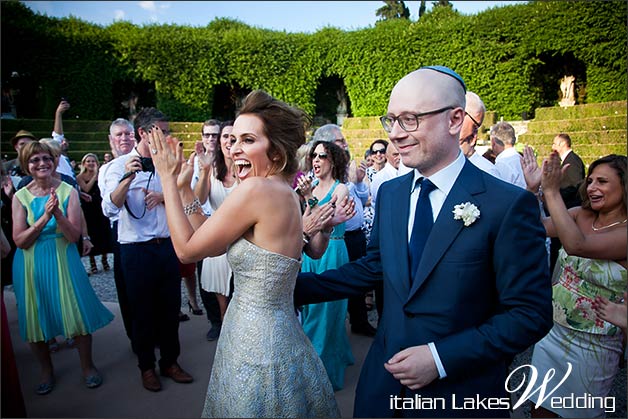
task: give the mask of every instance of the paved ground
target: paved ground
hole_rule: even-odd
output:
[[[38,377],[38,367],[26,344],[19,338],[13,293],[9,287],[5,295],[5,299],[20,378],[29,417],[75,417],[112,418],[133,417],[156,418],[180,418],[199,417],[207,386],[216,344],[205,340],[208,324],[205,317],[190,315],[191,320],[180,325],[180,337],[182,352],[180,359],[181,365],[196,377],[194,383],[183,385],[164,379],[162,393],[152,393],[143,389],[136,364],[136,359],[131,351],[121,323],[112,271],[103,272],[98,260],[99,273],[90,276],[90,281],[99,297],[116,316],[112,324],[94,333],[94,358],[105,379],[105,383],[99,389],[91,390],[84,387],[79,371],[78,356],[75,351],[64,347],[53,356],[57,381],[54,391],[49,396],[36,396],[33,391]],[[361,366],[372,339],[348,333],[356,362],[346,370],[345,388],[335,394],[343,417],[352,417],[355,387]],[[626,365],[616,379],[611,395],[616,399],[616,411],[606,417],[626,418]],[[529,363],[531,349],[516,357],[513,366]],[[512,413],[513,418],[529,417],[529,404]],[[187,295],[182,284],[182,307],[186,313]],[[83,258],[84,267],[89,268],[89,258]],[[371,311],[372,321],[376,321],[376,312]],[[109,264],[113,263],[110,255]]]

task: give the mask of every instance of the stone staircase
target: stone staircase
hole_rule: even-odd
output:
[[[101,161],[105,152],[111,152],[108,138],[110,121],[91,121],[69,120],[63,122],[64,134],[70,142],[68,153],[69,157],[80,163],[82,157],[89,152],[97,154]],[[28,119],[2,119],[0,125],[0,151],[2,158],[9,160],[17,156],[9,140],[20,130],[24,129],[29,131],[39,138],[51,137],[52,128],[54,124],[54,120]],[[194,148],[195,142],[200,140],[201,122],[170,122],[172,134],[183,141],[185,154],[189,154]]]
[[[612,102],[578,105],[566,108],[555,107],[537,108],[535,119],[527,121],[508,121],[516,128],[518,149],[528,144],[534,148],[539,158],[539,162],[551,152],[552,141],[556,134],[563,132],[569,134],[573,142],[572,147],[587,165],[598,158],[612,153],[626,155],[627,101]],[[378,138],[389,139],[382,127],[378,117],[345,118],[342,129],[349,144],[351,153],[354,158],[362,157],[372,141]],[[480,130],[478,145],[489,146],[488,135],[490,127],[498,121],[494,112],[487,112],[483,125]]]
[[[626,155],[627,141],[627,101],[614,101],[616,102],[597,103],[580,105],[564,108],[558,107],[536,108],[535,119],[528,121],[526,132],[518,136],[518,143],[530,145],[534,148],[540,161],[550,153],[553,139],[560,132],[566,133],[572,138],[572,148],[582,159],[587,166],[596,159],[609,154],[617,154]]]

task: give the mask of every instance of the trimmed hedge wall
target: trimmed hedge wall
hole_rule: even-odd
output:
[[[559,80],[565,73],[582,67],[586,71],[577,78],[579,102],[602,102],[625,99],[627,78],[626,51],[627,4],[623,1],[540,1],[494,8],[468,17],[445,7],[436,7],[417,22],[400,19],[378,22],[374,27],[353,31],[325,28],[313,34],[291,33],[254,28],[237,21],[217,19],[202,28],[167,25],[137,26],[124,21],[103,27],[71,18],[56,19],[35,14],[17,1],[2,1],[2,78],[7,81],[12,71],[17,71],[25,82],[23,97],[34,98],[26,117],[37,118],[52,116],[61,95],[69,98],[75,113],[84,119],[110,120],[120,115],[120,100],[136,85],[150,86],[154,103],[140,103],[145,106],[156,105],[174,120],[202,121],[213,115],[216,87],[223,86],[244,92],[260,88],[313,114],[316,108],[315,95],[324,77],[338,77],[344,82],[351,106],[351,116],[371,116],[385,113],[389,92],[398,79],[408,72],[421,66],[438,64],[452,67],[464,77],[469,89],[479,94],[490,109],[507,119],[520,119],[523,113],[532,118],[535,108],[554,105],[558,99]]]

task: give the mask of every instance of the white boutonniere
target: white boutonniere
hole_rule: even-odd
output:
[[[453,211],[455,221],[456,220],[461,220],[464,222],[464,226],[467,227],[474,223],[480,216],[480,212],[478,208],[473,204],[468,202],[453,206],[455,207]]]

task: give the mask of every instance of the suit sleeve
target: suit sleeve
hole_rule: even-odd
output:
[[[438,353],[448,375],[453,376],[466,373],[471,366],[481,368],[509,358],[523,351],[546,335],[553,325],[551,295],[551,286],[545,242],[545,233],[540,222],[538,206],[532,194],[526,192],[518,195],[505,212],[499,228],[493,248],[492,261],[496,281],[497,307],[496,313],[477,326],[466,329],[435,342]]]
[[[295,306],[336,300],[360,295],[374,288],[375,283],[383,280],[382,267],[379,246],[379,226],[378,207],[376,206],[374,222],[366,255],[357,260],[343,265],[337,269],[329,270],[320,274],[308,273],[300,273],[297,279],[294,296]]]

